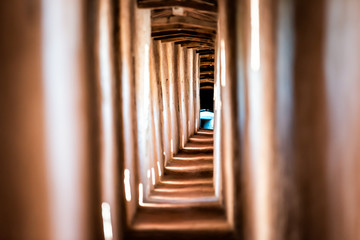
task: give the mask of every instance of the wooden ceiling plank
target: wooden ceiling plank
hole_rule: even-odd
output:
[[[200,55],[207,54],[214,54],[214,49],[213,48],[209,49],[211,48],[207,49],[199,50],[196,52],[200,54]]]
[[[214,62],[214,58],[200,58],[200,62]]]
[[[218,9],[216,4],[207,4],[210,2],[202,2],[191,0],[185,0],[187,1],[181,0],[138,0],[138,7],[141,8],[145,8],[160,9],[172,7],[180,7],[192,9],[196,10],[200,12],[211,13],[216,13]]]
[[[200,83],[214,83],[214,79],[202,79],[201,78]]]
[[[199,90],[212,90],[215,88],[212,86],[203,86],[199,88],[201,89]]]
[[[200,74],[203,75],[212,74],[213,75],[214,74],[214,70],[210,71],[200,71]]]
[[[216,31],[202,28],[200,27],[194,27],[188,26],[181,24],[168,24],[170,25],[152,26],[152,33],[157,33],[167,31],[194,31],[200,33],[216,35]]]
[[[154,38],[154,40],[161,40],[163,42],[181,42],[188,41],[197,42],[213,44],[214,42],[213,40],[209,39],[200,38],[187,36],[175,36],[173,37],[164,37]]]
[[[203,66],[208,65],[212,65],[210,66],[214,65],[214,62],[200,62],[200,65]]]
[[[205,47],[209,47],[209,45],[207,44],[197,42],[193,42],[181,43],[178,42],[178,44],[179,44],[183,47],[196,48]]]
[[[180,24],[185,26],[196,27],[205,28],[211,30],[216,30],[217,28],[217,24],[213,22],[203,21],[190,17],[182,16],[173,16],[169,17],[165,17],[157,18],[152,19],[152,27],[157,26],[162,26],[172,24]]]
[[[179,30],[175,31],[170,31],[154,32],[152,33],[152,37],[162,37],[175,36],[179,36],[179,35],[195,37],[204,38],[215,40],[215,37],[217,37],[213,34],[199,33],[195,31]]]

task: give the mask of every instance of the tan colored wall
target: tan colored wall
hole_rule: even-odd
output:
[[[1,191],[0,238],[5,239],[94,239],[102,236],[101,223],[101,207],[98,196],[99,192],[96,151],[92,136],[97,134],[89,131],[97,120],[91,118],[93,113],[89,104],[94,102],[91,90],[94,77],[93,60],[89,44],[85,40],[95,28],[87,24],[88,17],[94,13],[85,14],[91,7],[80,1],[45,1],[26,1],[5,2],[1,3],[0,9],[3,20],[0,26],[3,36],[1,44],[1,70],[0,105],[2,114],[1,123]]]
[[[114,16],[116,5],[112,2],[108,0],[99,0],[95,5],[97,19],[96,23],[94,49],[95,54],[96,84],[97,95],[96,97],[97,103],[91,107],[97,109],[98,124],[99,134],[91,137],[96,138],[96,143],[98,143],[99,155],[97,161],[100,189],[99,198],[101,203],[110,205],[112,229],[113,239],[121,239],[123,229],[122,227],[126,222],[119,217],[124,213],[122,207],[125,197],[123,184],[124,180],[123,159],[121,154],[122,150],[119,140],[123,131],[118,121],[121,110],[117,101],[117,97],[120,93],[118,78],[118,68],[116,59],[118,52],[115,44],[119,44],[119,36],[113,34],[116,22]]]
[[[176,65],[177,53],[175,49],[174,43],[163,43],[166,47],[167,55],[169,84],[169,102],[171,118],[171,138],[173,146],[171,147],[173,151],[172,152],[172,156],[178,152],[179,148],[179,143],[180,139],[179,134],[179,112],[178,89],[178,80],[177,76],[178,66]]]
[[[194,114],[195,122],[194,121],[195,126],[194,129],[196,133],[199,128],[200,128],[200,61],[199,54],[194,54],[194,72],[193,70],[194,76],[193,75],[194,81],[194,106],[195,106],[194,110]]]
[[[195,123],[194,118],[195,118],[195,114],[194,109],[195,111],[195,107],[194,96],[195,98],[194,91],[194,74],[196,70],[194,69],[195,65],[194,63],[195,57],[194,50],[192,49],[188,49],[187,52],[187,62],[188,66],[187,77],[188,81],[187,85],[187,93],[188,99],[187,103],[188,109],[188,135],[189,137],[194,134]]]
[[[120,1],[120,10],[119,23],[121,31],[120,34],[120,51],[119,62],[121,74],[120,77],[120,86],[121,92],[119,98],[120,106],[122,110],[120,116],[122,123],[123,135],[121,139],[123,144],[123,150],[122,154],[124,161],[124,169],[129,169],[130,175],[131,201],[126,203],[126,210],[127,224],[130,223],[135,213],[138,202],[138,193],[137,166],[136,162],[137,152],[137,140],[136,136],[137,132],[136,117],[136,111],[134,111],[135,103],[134,76],[133,53],[135,48],[134,41],[135,36],[134,34],[133,27],[135,23],[134,15],[135,7],[135,2],[129,0],[127,1]]]
[[[356,26],[360,5],[357,1],[340,2],[336,1],[270,1],[260,1],[260,33],[261,65],[259,73],[251,69],[251,46],[250,1],[222,1],[220,5],[220,40],[224,39],[226,58],[226,85],[221,89],[222,121],[221,148],[227,182],[231,173],[235,175],[234,195],[237,201],[232,205],[239,238],[243,236],[248,239],[359,239],[359,232],[355,227],[359,220],[359,181],[356,173],[359,169],[358,112],[359,69],[355,63],[359,62],[359,31]],[[232,159],[234,170],[226,167],[228,159]]]
[[[182,147],[186,144],[188,135],[187,121],[188,117],[187,118],[188,112],[186,106],[186,99],[187,101],[186,94],[186,71],[187,67],[186,62],[186,49],[182,48],[183,47],[178,47],[179,67],[179,75],[178,79],[179,83],[179,90],[180,113],[181,133],[180,131],[181,145]]]
[[[328,134],[330,141],[328,142],[327,155],[328,160],[326,181],[329,201],[330,213],[333,217],[329,219],[329,239],[360,239],[359,225],[360,219],[360,175],[358,174],[360,170],[360,130],[359,126],[360,118],[359,106],[360,74],[360,69],[358,65],[360,61],[360,30],[357,23],[360,21],[360,3],[357,1],[347,1],[344,3],[332,0],[327,2],[328,10],[326,21],[325,35],[327,40],[324,44],[326,49],[324,67],[326,81],[325,99],[328,107],[328,128],[330,129]]]
[[[50,221],[52,234],[51,239],[83,239],[96,238],[102,235],[101,224],[101,206],[99,200],[99,183],[98,160],[94,155],[96,144],[92,127],[94,126],[93,112],[91,104],[94,97],[90,91],[94,76],[93,61],[88,39],[95,26],[89,23],[91,16],[95,15],[90,6],[82,1],[43,1],[42,11],[43,21],[42,43],[43,49],[43,79],[46,108],[46,135],[48,182],[50,193],[51,217]]]
[[[170,101],[170,80],[169,66],[172,63],[168,61],[168,56],[169,52],[167,50],[166,44],[160,44],[160,63],[161,83],[162,97],[163,113],[162,111],[163,117],[163,147],[165,158],[164,165],[172,156],[171,150],[172,128],[171,116]]]
[[[14,1],[10,2],[0,2],[0,11],[2,18],[0,25],[1,39],[0,52],[0,109],[1,113],[0,130],[0,239],[49,239],[51,235],[50,229],[49,200],[49,189],[47,189],[47,170],[45,140],[43,84],[42,80],[41,17],[41,1],[33,1],[26,4],[22,1]]]
[[[136,108],[137,133],[136,137],[137,141],[137,156],[138,168],[137,170],[139,174],[138,178],[140,183],[144,184],[144,197],[148,194],[152,186],[151,176],[147,175],[153,166],[152,151],[151,113],[150,64],[151,29],[150,10],[136,9],[135,12],[135,31],[134,60],[134,64],[135,76],[134,80],[135,86],[135,105],[133,109],[134,111]]]
[[[152,40],[150,59],[150,65],[151,87],[152,115],[153,116],[152,121],[153,126],[152,129],[153,141],[154,161],[156,161],[155,166],[155,170],[157,177],[157,181],[159,181],[160,174],[163,174],[163,169],[165,157],[163,153],[163,116],[162,112],[163,107],[162,98],[161,79],[160,64],[160,42]]]

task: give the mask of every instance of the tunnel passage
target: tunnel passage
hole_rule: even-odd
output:
[[[214,111],[214,58],[215,52],[214,54],[214,49],[205,49],[203,50],[197,50],[200,56],[200,77],[201,81],[200,86],[200,108],[212,112]]]
[[[200,116],[202,109],[214,113],[214,86],[215,44],[217,36],[217,1],[210,0],[192,1],[163,1],[139,0],[133,10],[135,26],[132,30],[136,33],[133,40],[136,46],[134,58],[134,71],[135,89],[133,93],[134,101],[131,105],[136,105],[135,119],[137,135],[133,136],[137,147],[138,156],[134,159],[129,158],[125,159],[125,169],[127,178],[125,189],[128,195],[126,206],[129,239],[148,239],[156,228],[156,236],[162,239],[175,239],[181,236],[191,239],[206,237],[210,239],[220,239],[231,235],[230,226],[223,198],[222,176],[220,158],[215,159],[214,150],[215,141],[214,130],[201,128]],[[178,235],[180,228],[183,232]]]
[[[360,240],[359,222],[360,216],[360,110],[360,67],[360,0],[298,0],[284,1],[262,0],[146,0],[142,1],[126,0],[13,0],[0,2],[1,20],[0,69],[0,239],[130,240],[147,239],[328,240]],[[202,89],[212,87],[204,81],[214,69],[214,130],[205,130],[199,127]],[[201,68],[201,58],[209,58],[198,51],[214,49],[214,68]]]

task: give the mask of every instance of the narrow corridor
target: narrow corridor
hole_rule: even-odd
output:
[[[129,234],[131,239],[205,239],[231,239],[231,233],[227,224],[224,208],[215,195],[213,176],[213,130],[200,129],[197,133],[190,137],[185,147],[178,152],[165,166],[164,173],[159,183],[155,185],[149,196],[150,201],[140,204],[140,208],[135,219],[133,231]],[[210,224],[213,229],[207,228]],[[192,234],[187,231],[193,232]]]
[[[10,0],[1,0],[0,8],[0,240],[360,240],[360,0]]]

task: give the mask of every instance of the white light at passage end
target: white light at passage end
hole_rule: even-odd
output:
[[[260,67],[260,29],[259,25],[260,20],[259,13],[259,0],[251,0],[251,69],[254,71],[259,71]]]
[[[105,240],[109,240],[113,239],[113,233],[112,228],[111,217],[110,204],[106,202],[103,202],[102,205],[102,212],[103,224],[103,228]]]
[[[154,168],[151,168],[152,178],[152,184],[155,185],[155,173]]]
[[[127,169],[125,169],[124,173],[124,177],[125,193],[125,197],[128,202],[132,201],[131,200],[131,195],[130,178],[130,171]]]
[[[157,161],[157,163],[159,175],[159,176],[163,175],[161,173],[161,169],[159,161]]]
[[[143,203],[143,185],[141,182],[139,185],[139,205],[141,206],[145,205]]]

